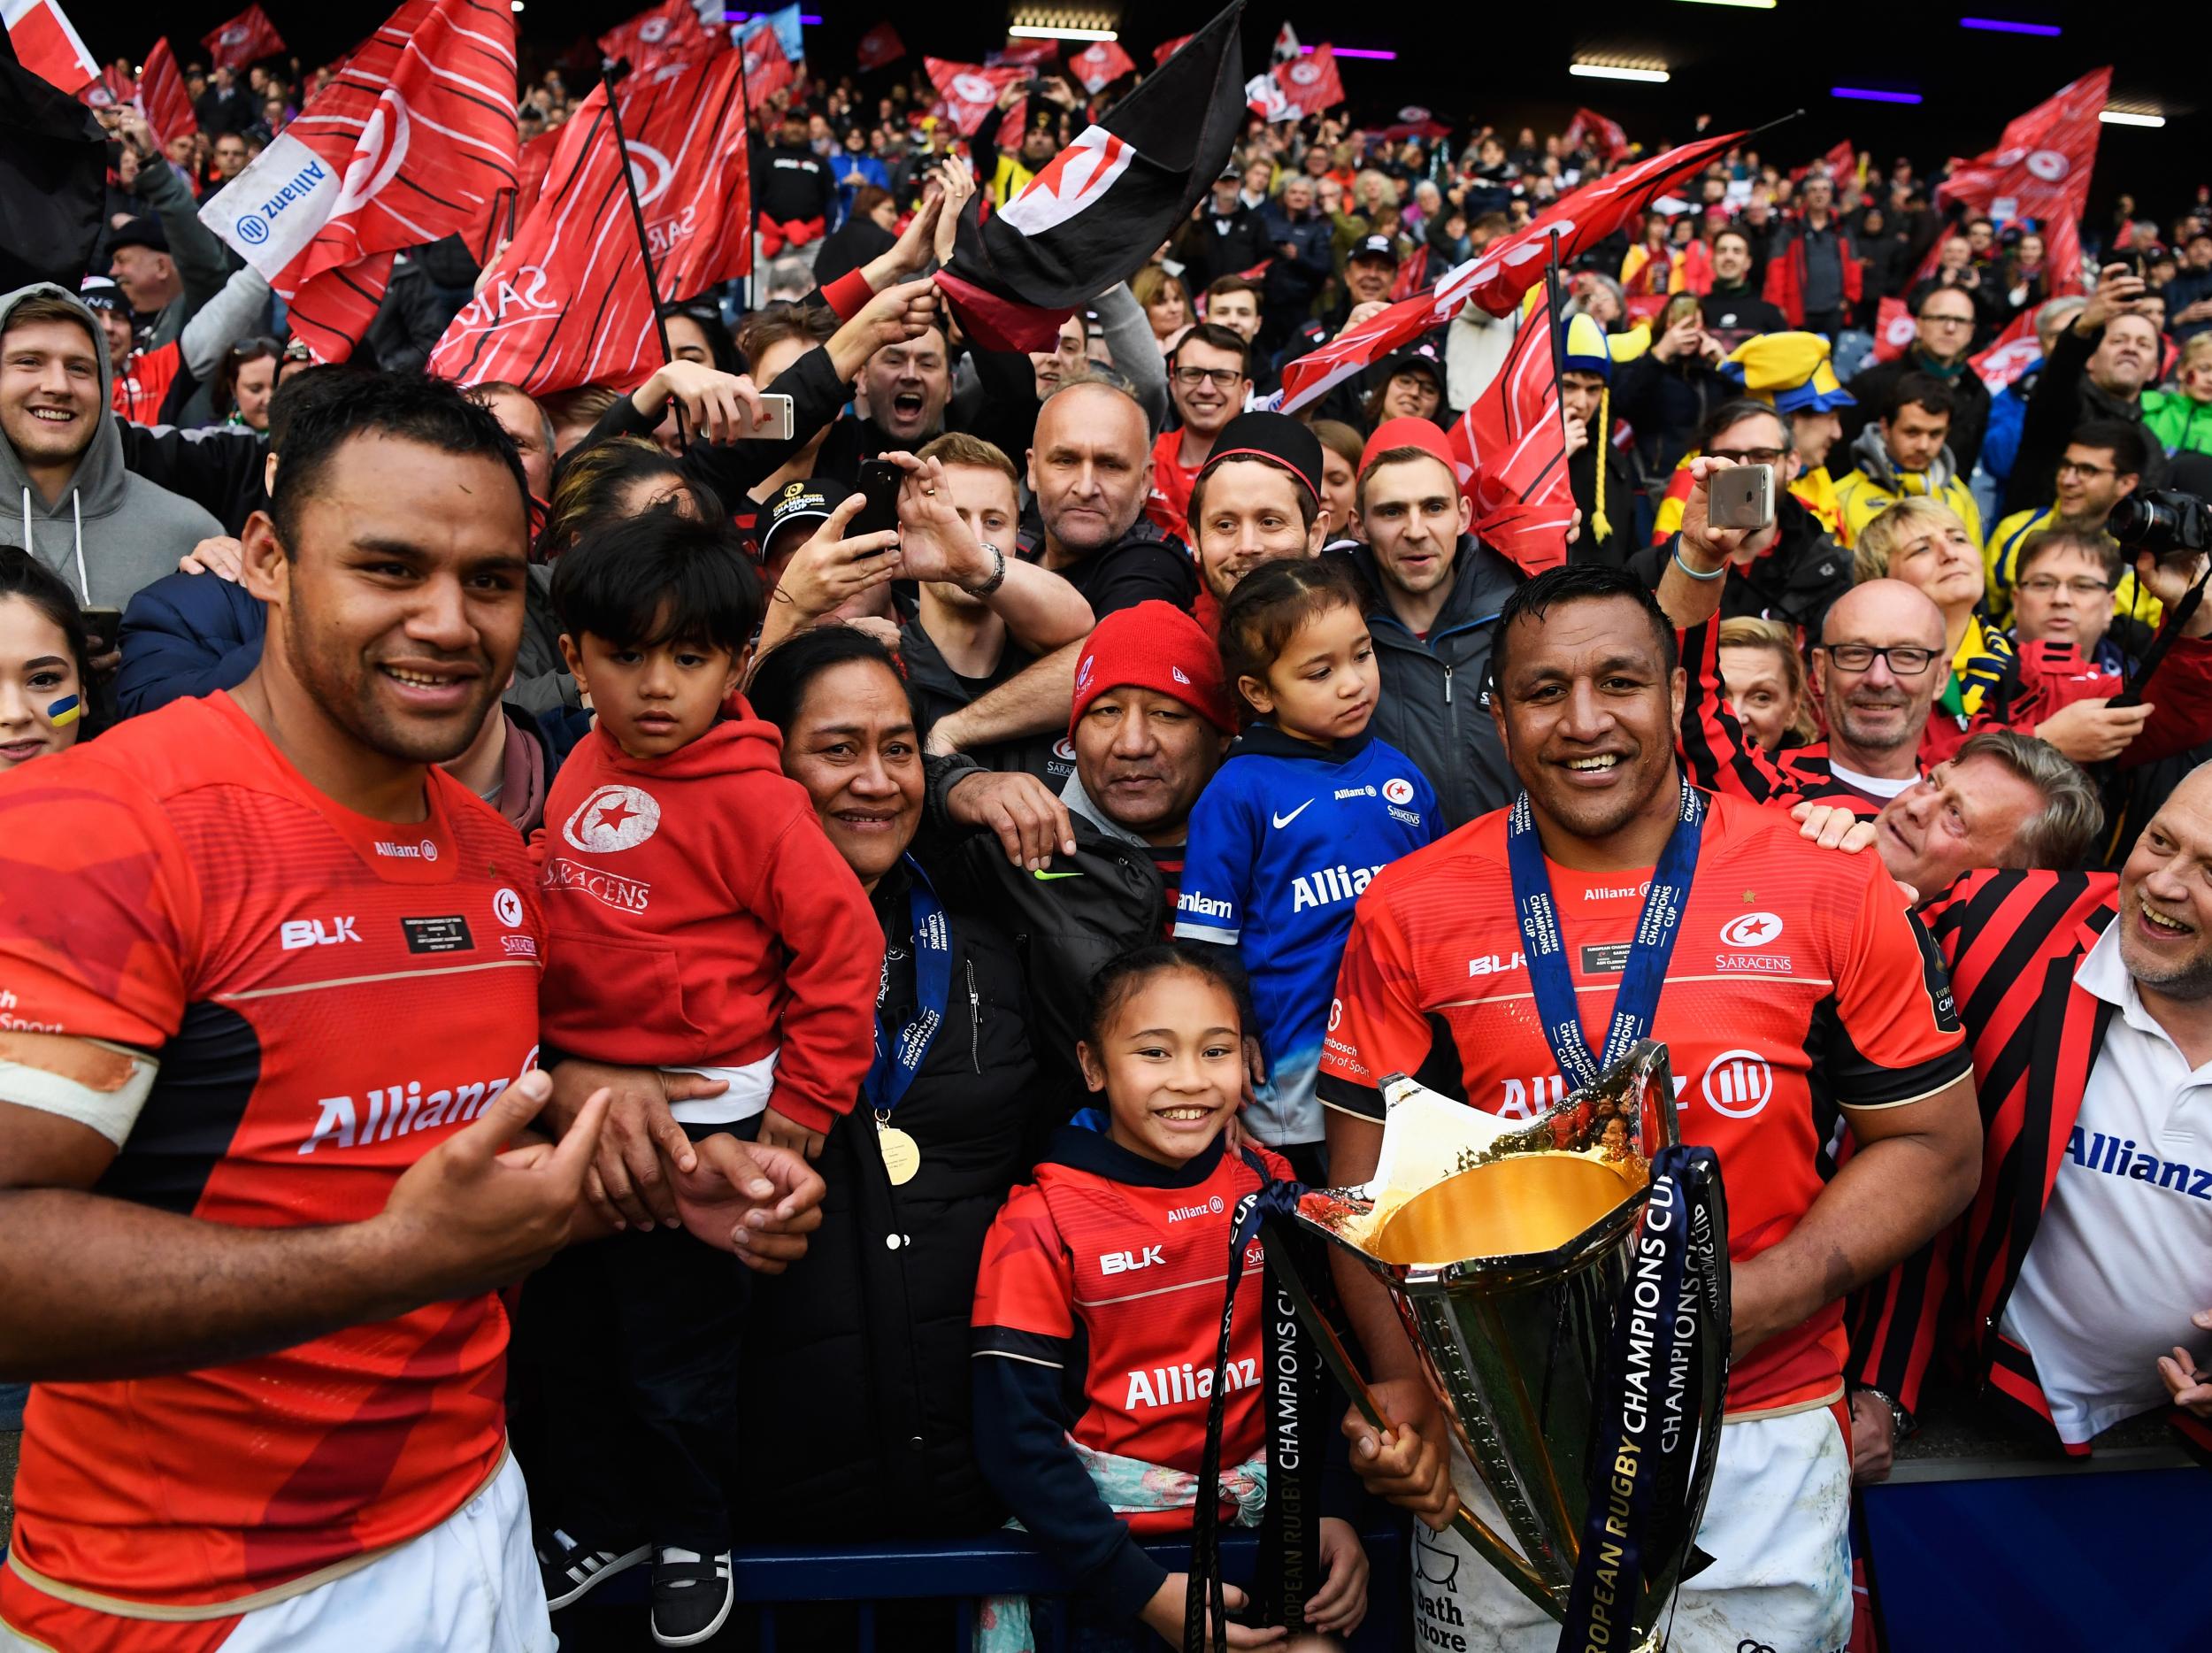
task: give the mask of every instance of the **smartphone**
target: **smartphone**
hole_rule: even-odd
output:
[[[795,427],[794,399],[789,396],[764,392],[760,396],[761,419],[751,427],[750,437],[755,440],[788,441],[794,434]]]
[[[1737,465],[1720,471],[1707,481],[1709,526],[1723,528],[1758,530],[1770,526],[1774,519],[1773,467],[1766,465]]]
[[[96,657],[113,652],[119,645],[121,610],[113,607],[90,606],[82,609],[81,613],[87,628],[88,654]]]
[[[858,490],[866,501],[849,527],[849,535],[855,537],[872,533],[895,529],[898,527],[896,499],[902,474],[898,468],[884,459],[864,461],[858,468]]]

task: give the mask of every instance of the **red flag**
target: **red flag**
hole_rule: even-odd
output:
[[[665,0],[599,37],[596,43],[607,62],[627,59],[634,72],[645,72],[675,61],[703,60],[727,49],[728,35],[719,28],[710,31],[704,27],[691,0]]]
[[[1155,48],[1153,55],[1156,65],[1163,64],[1194,36],[1187,35],[1165,41]]]
[[[202,208],[202,220],[265,276],[288,303],[291,327],[321,361],[346,360],[365,331],[383,296],[395,252],[459,232],[475,238],[516,185],[514,16],[473,0],[407,0],[249,167]]]
[[[741,42],[746,94],[749,104],[756,109],[764,105],[774,96],[795,82],[798,72],[784,50],[780,38],[772,28],[760,28]]]
[[[2093,71],[2006,125],[1997,148],[1970,160],[1953,159],[1951,175],[1937,186],[1938,206],[1956,203],[2002,222],[2033,219],[2044,233],[2053,296],[2081,291],[2081,256],[2078,226],[2085,208],[2099,135],[2100,114],[2108,97],[2111,72],[2108,67]]]
[[[1562,139],[1570,150],[1580,149],[1586,142],[1598,159],[1605,161],[1626,153],[1629,146],[1624,129],[1616,121],[1594,111],[1578,107]]]
[[[931,81],[937,89],[945,115],[963,136],[972,136],[1006,85],[1026,79],[1027,69],[1015,66],[989,67],[926,57],[925,65]]]
[[[1993,396],[2006,389],[2041,357],[2041,349],[2035,326],[2035,307],[2029,308],[2014,319],[1985,350],[1970,358],[1970,365]]]
[[[76,95],[79,101],[94,109],[106,108],[131,103],[135,96],[136,83],[127,70],[117,65],[110,64],[102,67],[97,80],[79,90]]]
[[[159,145],[164,148],[178,137],[194,135],[198,129],[193,107],[170,43],[165,36],[157,40],[147,54],[137,91],[137,105]]]
[[[1431,249],[1422,242],[1400,261],[1388,296],[1394,302],[1411,297],[1426,287]]]
[[[202,39],[214,67],[239,68],[285,50],[285,43],[259,4],[254,4]]]
[[[894,26],[887,20],[875,25],[861,36],[856,48],[856,65],[863,72],[881,67],[904,56],[907,50]]]
[[[1117,41],[1101,41],[1072,54],[1070,59],[1070,66],[1079,82],[1094,96],[1124,75],[1133,72],[1137,65]]]
[[[1272,73],[1287,102],[1307,114],[1317,114],[1347,100],[1332,46],[1323,42],[1310,54],[1277,65]]]
[[[1856,151],[1848,137],[1839,141],[1824,158],[1828,172],[1839,183],[1856,173]]]
[[[21,65],[63,92],[74,96],[100,81],[101,70],[56,0],[6,0],[0,15],[4,15],[12,52]]]
[[[466,385],[506,379],[536,395],[593,381],[632,390],[664,361],[657,334],[655,292],[649,287],[603,86],[595,88],[556,135],[561,140],[536,204],[474,299],[457,315],[432,354],[428,370]],[[741,56],[727,52],[703,64],[671,66],[653,77],[634,77],[620,89],[625,145],[644,214],[661,297],[686,297],[749,268],[749,214]]]
[[[987,53],[985,63],[986,67],[1014,66],[1030,67],[1048,65],[1058,54],[1061,46],[1056,39],[1011,40],[1006,46]]]
[[[1281,411],[1294,411],[1432,329],[1447,324],[1470,302],[1494,316],[1508,316],[1540,277],[1556,236],[1560,262],[1567,265],[1605,239],[1681,177],[1695,171],[1742,139],[1740,132],[1703,138],[1622,169],[1563,196],[1524,229],[1494,242],[1479,256],[1445,273],[1431,293],[1400,301],[1317,350],[1285,365]]]
[[[1870,358],[1878,363],[1900,358],[1917,339],[1916,322],[1902,299],[1885,296],[1879,302]]]
[[[1548,297],[1525,317],[1499,372],[1475,403],[1454,423],[1447,438],[1462,473],[1462,488],[1474,504],[1474,530],[1481,539],[1532,576],[1566,562],[1566,535],[1574,511],[1555,366],[1555,324]]]
[[[1270,123],[1286,120],[1294,121],[1302,119],[1302,112],[1289,104],[1275,77],[1270,73],[1253,76],[1248,81],[1246,88],[1247,108]]]
[[[563,135],[564,127],[542,133],[522,145],[518,155],[515,217],[518,223],[527,218],[534,208]]]

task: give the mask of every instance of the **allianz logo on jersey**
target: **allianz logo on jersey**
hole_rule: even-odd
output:
[[[1187,1364],[1129,1371],[1124,1410],[1150,1409],[1210,1399],[1214,1390],[1212,1367]],[[1231,1359],[1224,1369],[1223,1390],[1227,1394],[1256,1386],[1259,1380],[1256,1358]]]
[[[345,1149],[386,1142],[416,1133],[472,1120],[505,1089],[510,1078],[502,1076],[484,1080],[434,1084],[427,1089],[419,1079],[369,1089],[362,1100],[348,1095],[317,1098],[318,1119],[313,1129],[296,1151],[303,1157],[326,1149]],[[518,1071],[526,1073],[537,1064],[538,1049],[533,1046]]]
[[[1342,864],[1294,877],[1294,912],[1357,899],[1386,863],[1363,867],[1352,867]]]
[[[1728,1119],[1748,1119],[1761,1113],[1773,1095],[1775,1082],[1771,1065],[1764,1055],[1754,1049],[1732,1049],[1712,1057],[1699,1079],[1699,1095],[1710,1111]],[[1568,1090],[1563,1077],[1556,1073],[1502,1079],[1496,1112],[1508,1119],[1528,1119],[1563,1101]],[[1688,1076],[1675,1075],[1672,1081],[1678,1103],[1688,1111]]]

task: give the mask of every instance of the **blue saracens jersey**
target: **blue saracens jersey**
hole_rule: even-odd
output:
[[[1380,868],[1431,842],[1440,830],[1439,807],[1431,785],[1409,757],[1371,734],[1326,750],[1261,724],[1248,732],[1201,796],[1192,813],[1175,934],[1179,938],[1236,946],[1246,967],[1269,1076],[1246,1123],[1258,1139],[1272,1147],[1320,1142],[1325,1132],[1315,1086],[1330,1003],[1356,898]]]

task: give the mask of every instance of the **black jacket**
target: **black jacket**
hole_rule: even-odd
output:
[[[1240,273],[1255,266],[1272,253],[1259,213],[1240,201],[1229,215],[1217,214],[1210,199],[1178,238],[1178,250],[1188,268],[1184,285],[1194,297],[1220,275]]]
[[[2087,375],[2087,365],[2103,335],[2085,336],[2071,325],[2061,331],[2042,366],[2027,404],[2015,461],[2008,478],[2001,515],[2050,504],[2055,496],[2055,469],[2075,427],[2090,419],[2116,419],[2139,424],[2143,416],[2139,402],[2124,402],[2098,388]],[[2161,487],[2167,469],[2162,444],[2147,434],[2147,461],[2139,487]]]
[[[1179,541],[1164,534],[1142,515],[1119,540],[1058,571],[1090,604],[1095,620],[1148,599],[1159,598],[1188,613],[1200,589],[1194,560]]]
[[[760,146],[754,150],[750,175],[757,219],[781,224],[826,219],[836,198],[833,168],[805,145],[794,149],[776,144]]]
[[[1893,360],[1873,364],[1855,373],[1846,387],[1858,405],[1839,410],[1842,434],[1837,450],[1846,451],[1869,423],[1881,419],[1885,404],[1899,380],[1909,373],[1929,372],[1916,343]],[[1961,476],[1970,478],[1986,433],[1991,404],[1990,393],[1979,375],[1970,365],[1947,381],[1955,405],[1947,442]]]
[[[833,1126],[818,1163],[828,1188],[805,1259],[782,1276],[757,1277],[742,1380],[749,1417],[776,1422],[749,1432],[744,1453],[757,1486],[775,1495],[739,1501],[732,1513],[740,1539],[807,1543],[950,1537],[986,1532],[1002,1524],[1004,1512],[981,1478],[971,1449],[970,1321],[984,1237],[1010,1188],[1025,1174],[1046,1133],[1031,1049],[1023,970],[1007,937],[987,919],[946,896],[954,953],[946,1015],[891,1119],[917,1140],[921,1165],[903,1187],[889,1183],[864,1098]],[[882,880],[874,902],[889,948],[885,1021],[896,1028],[910,1018],[915,994],[908,882],[902,868]]]
[[[424,368],[434,346],[458,310],[430,279],[424,267],[404,257],[394,265],[389,283],[362,342],[379,369],[395,372],[419,372]]]
[[[1783,331],[1789,326],[1780,309],[1766,300],[1749,284],[1732,290],[1716,289],[1701,297],[1703,325],[1708,328],[1734,335]]]
[[[1435,788],[1448,830],[1508,803],[1519,791],[1488,710],[1487,678],[1495,620],[1506,598],[1525,578],[1517,567],[1471,535],[1459,542],[1452,592],[1425,642],[1411,634],[1384,599],[1373,552],[1363,545],[1328,555],[1348,555],[1373,592],[1367,611],[1381,680],[1381,696],[1370,729],[1413,760]]]
[[[1722,618],[1769,618],[1803,628],[1816,642],[1827,609],[1853,585],[1851,555],[1825,534],[1817,519],[1793,496],[1785,491],[1777,497],[1777,518],[1781,532],[1778,544],[1743,570],[1732,570],[1724,579],[1720,611]],[[1629,559],[1628,568],[1655,590],[1678,537],[1671,535],[1664,544],[1639,550]]]
[[[1587,443],[1568,461],[1573,500],[1584,515],[1580,533],[1569,552],[1569,561],[1577,565],[1597,564],[1617,567],[1624,566],[1636,545],[1636,522],[1639,497],[1634,489],[1624,454],[1610,442]],[[1595,525],[1597,466],[1601,448],[1606,469],[1604,513],[1609,532],[1601,537]]]
[[[122,439],[125,466],[132,473],[203,506],[220,521],[227,534],[236,537],[253,511],[269,507],[265,484],[269,443],[268,434],[238,425],[186,430],[166,426],[144,426],[111,415]]]
[[[993,671],[982,679],[967,679],[955,673],[917,616],[901,626],[899,654],[917,715],[918,732],[924,739],[940,719],[967,705],[1034,663],[1034,657],[1008,640]],[[1074,768],[1073,749],[1067,738],[1041,734],[979,749],[970,754],[983,767],[998,772],[1027,773],[1036,777],[1057,794]]]
[[[1649,350],[1616,368],[1611,401],[1614,415],[1626,420],[1636,432],[1635,449],[1647,473],[1655,476],[1670,474],[1694,442],[1709,412],[1728,402],[1743,396],[1742,387],[1724,377],[1701,358],[1686,355],[1664,363]]]

